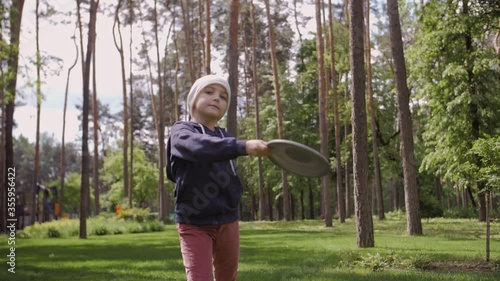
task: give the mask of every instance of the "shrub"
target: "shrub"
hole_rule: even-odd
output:
[[[436,198],[432,196],[425,195],[419,194],[420,198],[419,202],[421,214],[422,219],[423,218],[429,218],[442,217],[443,215],[443,208]]]
[[[118,218],[122,218],[126,220],[134,220],[138,222],[141,222],[152,219],[150,215],[151,213],[149,208],[144,209],[138,208],[130,208],[128,209],[121,209],[118,213]]]
[[[344,252],[341,252],[340,255],[341,259],[340,264],[341,267],[354,268],[357,263],[361,260],[361,256],[357,253],[353,251],[348,251]]]
[[[100,236],[105,235],[109,233],[106,227],[102,226],[98,226],[100,227],[96,227],[93,231],[94,234]]]
[[[357,267],[366,268],[375,271],[381,271],[385,269],[397,268],[405,270],[410,269],[427,269],[430,267],[432,260],[427,255],[421,254],[413,255],[407,258],[403,258],[396,254],[395,251],[391,251],[385,255],[378,253],[373,254],[371,253],[362,256],[352,251],[340,253],[341,258],[340,265],[342,267],[354,268]]]
[[[162,223],[156,220],[157,221],[152,221],[148,222],[148,226],[150,231],[153,232],[157,232],[164,231],[165,227]]]
[[[160,231],[164,231],[164,224],[157,220],[139,222],[134,220],[119,219],[115,216],[108,218],[104,216],[98,216],[87,220],[87,235],[106,235],[111,234],[138,233]],[[41,224],[37,223],[26,227],[18,232],[18,238],[48,238],[67,237],[78,236],[79,232],[79,219],[61,219],[61,220],[46,222]]]
[[[443,216],[446,218],[477,218],[478,216],[477,210],[474,208],[454,208],[452,209],[448,209],[444,212]]]
[[[381,255],[379,254],[381,253],[371,254],[370,253],[365,256],[361,257],[361,260],[357,262],[357,264],[364,268],[368,268],[372,270],[373,271],[382,271],[382,270],[390,265],[387,259]]]
[[[403,262],[408,268],[413,269],[421,269],[421,270],[430,268],[431,263],[431,259],[426,255],[418,253],[417,255],[411,256]]]
[[[51,226],[51,227],[48,228],[47,233],[47,237],[52,238],[56,238],[61,237],[61,235],[59,231],[56,227]]]

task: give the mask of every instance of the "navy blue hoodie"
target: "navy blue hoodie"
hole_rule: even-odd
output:
[[[246,155],[245,140],[238,140],[220,127],[216,127],[214,131],[198,123],[192,122],[177,122],[172,126],[166,149],[167,165],[166,164],[167,177],[176,184],[174,194],[176,218],[176,222],[181,223],[200,225],[217,225],[231,222],[238,219],[238,209],[242,193],[242,185],[232,160],[239,156]]]

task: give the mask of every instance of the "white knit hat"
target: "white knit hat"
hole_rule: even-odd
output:
[[[188,111],[192,116],[194,103],[199,93],[207,86],[211,84],[216,84],[220,85],[225,88],[226,92],[228,93],[228,97],[227,106],[224,115],[227,113],[229,107],[231,95],[230,87],[227,81],[223,78],[219,76],[215,75],[207,75],[202,77],[195,81],[191,88],[187,97],[187,107]]]

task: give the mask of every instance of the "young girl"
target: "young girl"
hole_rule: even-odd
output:
[[[261,156],[270,156],[271,152],[263,140],[238,140],[216,124],[226,113],[229,106],[231,93],[229,85],[223,78],[213,75],[208,75],[198,79],[192,86],[187,98],[187,104],[192,122],[178,122],[173,125],[167,145],[167,177],[176,184],[174,196],[177,227],[184,264],[188,281],[204,281],[211,280],[224,281],[236,280],[239,257],[239,236],[238,213],[240,200],[242,193],[242,186],[233,159],[243,155]]]

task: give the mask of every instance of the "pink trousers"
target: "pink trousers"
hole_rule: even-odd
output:
[[[231,281],[236,280],[239,258],[239,225],[237,221],[226,224],[218,225],[205,225],[201,226],[197,225],[178,224],[177,229],[179,236],[181,251],[188,281],[212,281],[214,276],[216,281]]]

